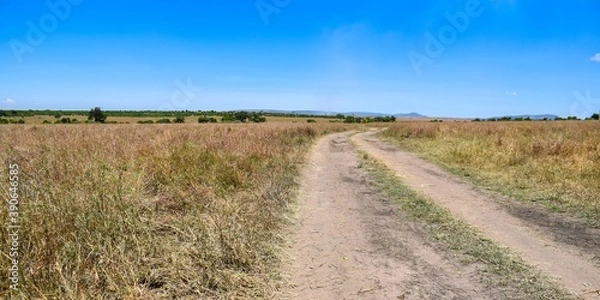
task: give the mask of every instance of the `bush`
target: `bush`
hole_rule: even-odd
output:
[[[157,120],[156,123],[159,124],[170,124],[171,122],[171,120],[167,118],[162,118],[164,119]]]
[[[140,124],[154,124],[154,121],[152,120],[141,120],[136,123]]]
[[[316,120],[312,119],[307,119],[307,123],[317,123]]]
[[[217,119],[213,117],[208,117],[203,115],[198,118],[198,123],[217,123]]]
[[[253,122],[257,123],[261,123],[266,122],[266,118],[263,116],[259,114],[255,113],[254,112],[251,116],[250,120]]]
[[[181,115],[177,116],[173,121],[173,123],[177,123],[182,124],[180,123],[185,123],[185,117]]]

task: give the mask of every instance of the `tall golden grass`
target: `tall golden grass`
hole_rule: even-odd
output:
[[[405,122],[399,123],[382,132],[381,136],[391,139],[403,147],[420,153],[425,157],[441,164],[454,171],[471,178],[483,185],[517,198],[542,203],[551,209],[576,215],[581,217],[594,227],[600,227],[600,122],[594,121],[580,122],[496,122],[492,123],[460,122],[431,123],[427,122]]]
[[[270,298],[277,293],[279,279],[277,269],[280,257],[281,230],[285,223],[299,167],[313,138],[329,130],[340,130],[342,125],[269,125],[89,125],[0,126],[0,160],[5,165],[3,178],[8,178],[8,164],[18,163],[20,167],[20,284],[18,292],[8,290],[8,274],[1,279],[0,293],[7,298],[12,295],[28,299],[129,299]],[[6,237],[0,240],[3,273],[7,274],[11,263],[8,258],[9,242]],[[9,223],[7,209],[3,209],[0,218],[2,224]],[[8,180],[3,180],[4,190],[8,190]]]

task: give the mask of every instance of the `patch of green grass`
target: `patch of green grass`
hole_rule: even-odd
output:
[[[431,200],[409,188],[383,164],[371,158],[365,153],[359,153],[360,165],[368,171],[380,189],[398,204],[400,209],[416,221],[425,223],[431,237],[447,249],[459,253],[465,264],[478,263],[482,266],[479,270],[482,280],[486,285],[506,291],[505,298],[510,299],[572,299],[570,295],[550,279],[542,274],[537,270],[524,263],[522,259],[505,248],[498,245],[484,236],[474,228],[457,219],[446,209],[436,204]]]

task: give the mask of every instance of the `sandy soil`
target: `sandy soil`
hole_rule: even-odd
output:
[[[467,267],[427,242],[425,229],[409,221],[381,194],[375,189],[362,169],[358,168],[356,152],[347,133],[330,135],[320,140],[311,152],[310,162],[305,171],[301,187],[298,223],[293,233],[290,254],[292,260],[286,271],[290,276],[291,285],[284,298],[291,299],[501,299],[499,292],[482,286],[473,267]]]
[[[600,244],[600,235],[597,230],[574,227],[570,229],[556,230],[550,225],[543,225],[539,217],[535,218],[535,214],[548,215],[534,209],[525,210],[516,205],[503,205],[479,190],[444,171],[435,165],[428,163],[411,154],[385,144],[375,138],[374,132],[353,135],[352,141],[360,148],[384,163],[398,175],[412,188],[419,191],[450,210],[457,217],[470,224],[479,228],[487,236],[519,253],[526,262],[537,267],[547,274],[558,279],[568,290],[586,299],[600,299],[600,295],[596,291],[600,290],[600,270],[592,261],[593,252],[591,248]],[[556,224],[573,224],[569,221],[553,216],[547,220],[554,220]],[[556,232],[577,235],[566,237]]]

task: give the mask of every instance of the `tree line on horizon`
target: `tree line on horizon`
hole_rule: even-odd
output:
[[[4,110],[0,109],[0,124],[25,124],[24,117],[46,115],[55,117],[56,121],[52,122],[45,120],[44,123],[72,124],[83,123],[83,122],[75,118],[69,118],[75,116],[87,115],[88,119],[85,123],[118,123],[113,121],[107,121],[108,117],[129,117],[142,118],[147,117],[162,118],[156,121],[150,120],[141,120],[137,123],[147,124],[156,123],[162,124],[171,123],[185,123],[185,118],[197,116],[198,123],[218,123],[220,121],[216,117],[220,117],[222,123],[234,122],[249,123],[259,123],[266,122],[266,116],[334,119],[329,122],[358,123],[369,123],[376,122],[383,123],[396,121],[396,116],[359,117],[352,115],[346,115],[339,113],[335,115],[316,115],[289,113],[242,111],[223,111],[207,110],[191,111],[187,110],[175,111],[152,111],[148,110],[140,111],[104,111],[99,106],[87,111],[71,110],[73,111],[53,110]],[[476,118],[471,121],[478,122],[524,121],[551,121],[574,120],[582,120],[575,116],[535,119],[528,116],[524,117],[514,117],[506,116],[498,118]],[[584,120],[600,120],[600,116],[597,112]],[[8,118],[20,117],[20,120],[9,119]]]
[[[528,116],[524,117],[516,117],[504,116],[506,117],[494,118],[489,118],[485,119],[477,118],[473,119],[474,122],[481,122],[488,121],[486,122],[509,121],[564,121],[571,121],[582,120],[576,116],[569,116],[565,118],[558,117],[552,118],[545,117],[540,119],[534,119]],[[595,113],[590,116],[584,119],[583,120],[600,120],[600,114]]]

